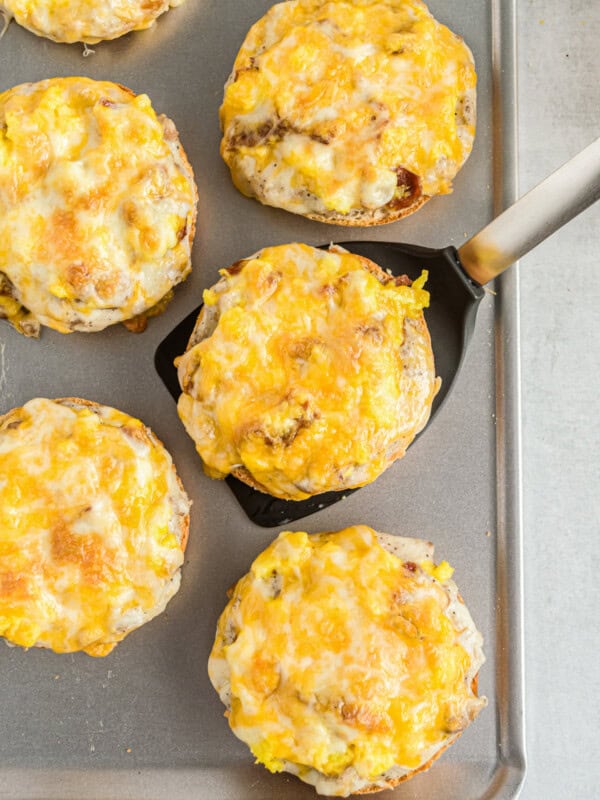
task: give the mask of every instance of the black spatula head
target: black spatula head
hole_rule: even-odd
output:
[[[441,388],[433,403],[432,418],[448,395],[459,369],[473,329],[478,302],[483,295],[483,289],[465,275],[454,247],[437,250],[404,244],[377,242],[349,242],[338,244],[348,250],[368,258],[396,276],[406,274],[414,281],[424,268],[430,272],[427,287],[431,296],[430,308],[424,312],[431,335],[437,374],[442,380]],[[302,501],[285,501],[257,491],[229,475],[227,483],[250,519],[258,525],[265,527],[280,526],[309,515],[342,499],[355,490],[325,493]],[[155,355],[155,365],[158,373],[175,400],[181,393],[173,360],[184,352],[199,312],[200,307],[185,318],[160,344]]]

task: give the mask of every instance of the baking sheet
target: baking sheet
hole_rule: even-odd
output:
[[[199,303],[202,289],[215,281],[216,270],[267,245],[297,240],[315,243],[364,238],[364,231],[333,228],[260,205],[237,194],[218,155],[219,133],[217,111],[233,60],[247,29],[270,5],[269,1],[189,0],[162,18],[152,30],[94,46],[95,53],[84,59],[82,45],[56,45],[12,25],[0,43],[0,91],[25,81],[72,73],[113,80],[150,95],[155,108],[174,119],[198,179],[200,202],[193,275],[177,291],[172,305],[139,336],[119,326],[96,334],[61,335],[45,329],[39,342],[23,339],[4,322],[0,327],[0,413],[37,396],[80,396],[117,407],[146,421],[170,450],[194,505],[182,588],[163,615],[131,635],[104,660],[80,654],[61,656],[41,650],[0,649],[0,798],[187,800],[209,797],[215,800],[292,800],[314,797],[314,791],[297,780],[254,766],[246,747],[231,734],[206,673],[206,662],[226,591],[276,533],[251,524],[224,483],[205,478],[168,392],[153,369],[154,352],[167,333]],[[398,787],[389,797],[437,800],[516,797],[524,774],[522,675],[520,473],[517,274],[513,269],[481,304],[472,346],[451,398],[406,456],[370,486],[327,509],[288,527],[316,532],[361,522],[398,534],[434,540],[437,554],[455,565],[457,582],[485,639],[488,660],[480,675],[480,691],[489,697],[489,707],[431,770]],[[369,238],[412,242],[435,247],[461,244],[515,197],[515,137],[514,2],[510,0],[430,0],[431,12],[463,35],[474,52],[479,75],[478,130],[474,152],[456,180],[453,196],[431,200],[417,215],[369,232]]]

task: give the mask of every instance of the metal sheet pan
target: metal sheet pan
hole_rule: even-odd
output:
[[[222,482],[211,481],[201,473],[194,449],[178,420],[172,399],[154,371],[153,356],[159,341],[198,304],[202,288],[214,282],[216,270],[266,245],[297,240],[315,243],[349,238],[347,232],[264,207],[237,194],[218,155],[218,111],[224,82],[246,30],[269,6],[268,0],[189,0],[180,8],[169,12],[154,29],[95,46],[95,53],[84,59],[82,46],[56,45],[12,25],[0,43],[0,91],[20,82],[76,73],[120,82],[151,96],[155,107],[175,120],[197,176],[201,196],[193,276],[180,288],[167,312],[138,337],[118,326],[99,334],[62,336],[45,329],[39,342],[23,339],[4,322],[0,328],[0,413],[35,396],[77,395],[121,408],[148,423],[171,450],[194,507],[182,589],[163,615],[130,636],[107,658],[94,660],[82,654],[62,656],[40,650],[0,649],[0,798],[141,800],[311,798],[315,792],[298,781],[254,766],[246,749],[230,732],[206,674],[206,661],[226,591],[275,533],[252,525]],[[438,556],[451,560],[462,592],[486,640],[487,662],[479,678],[490,706],[432,770],[397,788],[389,797],[437,800],[516,797],[524,775],[518,323],[518,278],[514,269],[482,303],[472,347],[452,397],[407,455],[373,485],[290,527],[314,532],[360,522],[398,534],[427,537],[436,543]],[[430,0],[432,13],[462,34],[474,51],[479,76],[478,131],[474,153],[456,180],[454,195],[434,200],[412,218],[369,232],[369,238],[414,242],[435,247],[461,243],[516,196],[514,0]],[[359,229],[349,236],[365,238]]]

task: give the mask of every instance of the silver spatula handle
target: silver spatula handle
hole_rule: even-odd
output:
[[[600,137],[530,191],[464,244],[458,251],[462,265],[469,276],[482,285],[490,281],[521,257],[600,198]]]

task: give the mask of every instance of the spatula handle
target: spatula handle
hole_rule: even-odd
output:
[[[521,257],[600,198],[600,137],[526,194],[464,244],[458,251],[462,265],[470,277],[482,285],[488,283]]]

